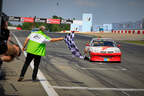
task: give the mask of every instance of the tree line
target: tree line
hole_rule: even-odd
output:
[[[23,31],[24,30],[32,30],[34,28],[39,28],[39,26],[43,26],[41,25],[45,26],[47,31],[52,32],[58,32],[66,30],[70,30],[70,24],[50,24],[37,22],[33,23],[25,22],[16,26],[17,27],[21,27]],[[56,16],[52,16],[52,19],[61,19],[61,20],[64,18]],[[11,24],[9,23],[9,25],[13,25]]]

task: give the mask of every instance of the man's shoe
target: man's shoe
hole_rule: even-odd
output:
[[[34,82],[39,81],[35,78],[32,78],[33,83]]]
[[[16,81],[22,81],[24,78],[25,77],[21,77]]]

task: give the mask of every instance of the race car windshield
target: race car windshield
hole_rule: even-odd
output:
[[[93,46],[107,46],[114,47],[114,43],[109,41],[94,41],[92,45]]]

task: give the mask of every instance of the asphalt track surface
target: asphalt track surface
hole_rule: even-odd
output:
[[[73,57],[71,53],[68,49],[64,41],[57,41],[59,42],[51,43],[47,43],[47,55],[41,59],[40,69],[48,81],[57,93],[60,96],[144,96],[144,61],[143,63],[144,57],[144,46],[142,46],[131,44],[123,43],[119,41],[121,45],[120,50],[121,48],[122,54],[122,61],[121,63],[117,63],[95,62],[89,62],[89,61]],[[83,50],[86,43],[87,42],[92,39],[90,37],[77,35],[75,37],[75,41],[77,46],[80,50],[80,51],[83,55]],[[21,31],[19,32],[14,32],[14,33],[18,38],[22,44],[23,44],[26,37],[30,33]],[[66,35],[67,34],[55,33],[46,33],[51,37],[62,37]]]

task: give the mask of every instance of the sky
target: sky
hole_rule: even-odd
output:
[[[3,12],[4,12],[9,16],[16,16],[33,17],[35,16],[41,18],[50,18],[55,15],[66,19],[71,18],[76,18],[76,20],[82,20],[82,14],[85,13],[91,13],[93,16],[93,24],[108,24],[115,23],[126,22],[130,21],[134,22],[138,20],[141,20],[144,16],[144,0],[3,0]]]

